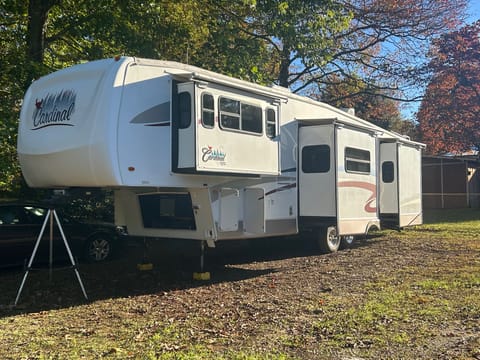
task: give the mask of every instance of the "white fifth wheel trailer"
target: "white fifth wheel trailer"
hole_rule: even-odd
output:
[[[129,234],[141,236],[197,239],[212,246],[219,240],[289,235],[313,230],[323,251],[337,251],[340,241],[384,225],[402,227],[422,223],[420,159],[423,145],[381,128],[332,106],[293,94],[282,88],[261,86],[180,63],[125,57],[118,57],[81,64],[53,73],[34,82],[25,95],[21,113],[18,138],[18,154],[24,176],[29,186],[43,188],[94,187],[115,189],[115,223],[128,227]]]

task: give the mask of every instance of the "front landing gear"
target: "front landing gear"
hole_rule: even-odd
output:
[[[201,281],[205,281],[210,280],[210,272],[204,270],[205,264],[205,241],[201,241],[200,256],[200,264],[199,271],[193,273],[193,279],[196,280]]]

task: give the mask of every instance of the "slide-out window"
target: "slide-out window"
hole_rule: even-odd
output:
[[[191,126],[192,113],[191,98],[191,97],[190,93],[186,92],[183,92],[179,94],[179,128],[181,129],[185,129]]]
[[[345,170],[348,172],[358,173],[365,174],[370,174],[370,152],[366,150],[348,147],[345,147]]]
[[[184,229],[195,230],[196,226],[195,221],[190,194],[184,193],[186,194],[157,194],[139,195],[139,199],[143,223],[144,228],[175,229]]]
[[[267,137],[272,138],[276,137],[276,114],[274,109],[268,108],[266,114],[266,133]]]
[[[394,180],[395,175],[394,172],[394,163],[391,161],[386,161],[382,163],[382,181],[385,183],[392,183]]]
[[[229,98],[221,97],[219,101],[220,121],[220,126],[224,129],[238,130],[252,133],[261,134],[263,130],[262,123],[262,111],[261,107],[248,104]]]
[[[302,147],[302,173],[324,173],[329,172],[330,168],[330,147],[327,145],[313,145],[309,146]]]
[[[205,93],[203,94],[202,95],[202,124],[206,127],[210,128],[214,127],[214,99],[212,95],[210,94]]]

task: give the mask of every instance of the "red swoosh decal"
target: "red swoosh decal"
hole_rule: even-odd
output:
[[[371,195],[367,200],[363,209],[367,212],[371,213],[375,213],[377,209],[376,210],[376,205],[374,208],[372,205],[373,202],[376,201],[376,185],[371,183],[364,182],[358,181],[343,181],[338,183],[339,187],[350,187],[359,188],[370,191]]]

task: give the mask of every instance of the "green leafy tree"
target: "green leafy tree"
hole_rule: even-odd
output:
[[[18,191],[20,189],[22,180],[19,167],[16,158],[16,145],[17,121],[24,90],[26,71],[24,49],[21,44],[21,40],[25,33],[25,29],[22,25],[24,7],[19,3],[11,1],[0,1],[0,67],[3,71],[0,71],[0,180],[0,194]]]
[[[16,131],[22,96],[32,80],[52,71],[77,63],[122,54],[135,56],[173,60],[194,64],[251,80],[263,81],[262,63],[268,60],[265,44],[238,33],[231,21],[223,15],[223,6],[204,0],[186,0],[181,2],[172,0],[158,0],[146,3],[129,0],[74,1],[70,0],[23,0],[12,1],[0,0],[0,50],[2,71],[0,75],[0,90],[2,97],[0,108],[0,168],[2,176],[0,180],[0,192],[14,192],[19,190],[22,180],[16,158]],[[225,2],[226,6],[242,8],[242,6]]]

